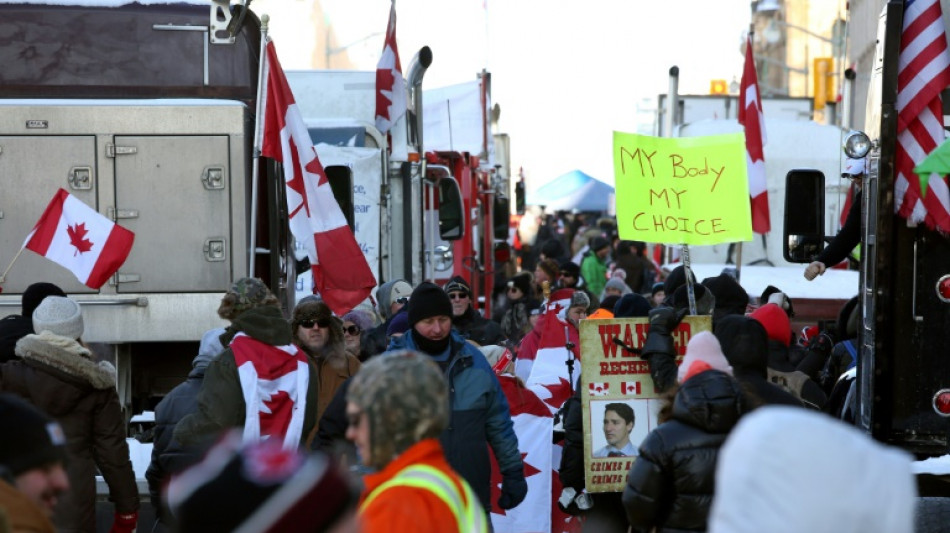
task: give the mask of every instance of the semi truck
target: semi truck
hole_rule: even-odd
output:
[[[436,89],[422,90],[422,79],[433,60],[433,52],[424,46],[412,59],[407,74],[409,109],[388,136],[375,128],[375,71],[335,70],[289,70],[286,74],[319,156],[329,177],[353,182],[353,198],[344,198],[340,204],[353,206],[352,226],[379,282],[403,278],[414,285],[424,280],[443,283],[456,274],[465,278],[473,289],[473,300],[486,315],[490,313],[496,274],[508,259],[508,135],[494,133],[489,72],[481,72],[474,81]],[[304,273],[298,287],[307,293],[313,281]],[[500,157],[496,157],[495,146],[501,147]]]
[[[946,456],[950,450],[950,368],[945,357],[950,318],[950,239],[925,224],[913,224],[895,214],[898,117],[898,78],[902,23],[906,15],[903,1],[888,1],[881,15],[864,130],[848,136],[844,150],[850,158],[866,158],[867,172],[862,184],[862,209],[859,295],[861,314],[858,341],[857,376],[855,382],[855,424],[879,441],[906,449],[920,459]],[[823,174],[812,170],[794,170],[787,177],[787,197],[800,208],[786,213],[784,234],[789,261],[810,263],[829,239],[821,214],[821,197],[825,186]],[[922,496],[950,496],[950,488],[945,477],[923,470],[919,484]],[[943,91],[944,113],[942,124],[947,124],[948,93]],[[940,499],[942,509],[947,501]]]

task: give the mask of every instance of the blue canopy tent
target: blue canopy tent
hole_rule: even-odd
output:
[[[614,187],[600,181],[579,170],[574,170],[556,178],[528,195],[528,203],[532,205],[544,205],[548,212],[563,210],[568,211],[573,210],[585,212],[607,212],[609,196],[614,193]]]

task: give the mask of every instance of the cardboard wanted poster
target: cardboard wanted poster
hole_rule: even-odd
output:
[[[662,401],[654,387],[647,361],[621,347],[614,338],[631,348],[642,348],[649,326],[648,318],[581,320],[580,331],[583,424],[585,443],[585,477],[587,492],[618,492],[623,490],[626,476],[636,459],[640,443],[657,424],[657,417]],[[677,364],[681,362],[687,344],[692,336],[702,331],[711,331],[711,316],[687,316],[673,333]]]

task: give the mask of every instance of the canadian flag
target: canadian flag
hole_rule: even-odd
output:
[[[309,368],[306,356],[294,345],[280,346],[271,346],[239,332],[229,346],[233,351],[246,410],[243,436],[246,443],[267,439],[280,439],[285,449],[295,449],[300,445],[306,408],[306,400],[309,383]]]
[[[118,270],[128,257],[134,242],[134,234],[105,217],[60,187],[25,241],[23,246],[57,263],[71,271],[81,282],[93,289],[98,289]]]
[[[403,77],[396,40],[396,20],[395,5],[394,0],[391,7],[382,55],[378,63],[376,73],[376,127],[380,132],[387,133],[398,119],[404,115],[407,109],[406,83]]]
[[[548,311],[540,318],[543,322],[540,340],[536,356],[531,366],[526,385],[531,390],[548,405],[552,413],[556,412],[572,394],[580,376],[579,339],[576,328],[571,324],[558,318],[554,312]],[[571,362],[572,370],[569,377],[569,361]],[[568,351],[568,343],[573,347]]]
[[[748,35],[744,69],[740,87],[738,117],[738,122],[745,126],[749,188],[751,201],[752,227],[754,232],[762,234],[770,232],[770,223],[763,147],[766,143],[766,134],[752,47],[752,36]]]
[[[262,155],[283,163],[290,229],[295,238],[306,247],[311,266],[315,289],[335,314],[342,316],[368,297],[376,281],[339,205],[334,197],[325,172],[314,148],[310,136],[278,60],[274,44],[268,40],[266,47],[265,77],[266,91],[262,91],[266,99],[261,151]]]
[[[641,395],[641,386],[640,382],[620,382],[620,391],[622,395]]]
[[[609,382],[592,382],[588,384],[590,396],[606,396],[609,392]]]

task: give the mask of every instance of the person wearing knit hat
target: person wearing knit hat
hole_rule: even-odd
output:
[[[155,425],[153,431],[153,444],[151,460],[145,475],[151,497],[150,501],[159,520],[167,526],[171,528],[171,521],[162,502],[161,488],[171,474],[175,474],[189,466],[200,461],[201,455],[198,450],[185,448],[172,438],[174,427],[183,417],[197,410],[197,397],[203,383],[206,370],[211,361],[224,350],[219,337],[226,331],[222,328],[213,328],[203,333],[199,346],[198,353],[192,361],[193,368],[184,382],[178,385],[162,398],[155,408]]]
[[[715,496],[708,524],[710,533],[781,533],[825,531],[841,533],[909,533],[915,531],[915,509],[919,507],[918,488],[914,473],[914,458],[903,450],[879,443],[862,430],[825,414],[781,406],[764,406],[745,416],[733,430],[720,451],[715,480]]]
[[[70,490],[62,494],[53,514],[53,522],[59,530],[91,531],[96,527],[96,494],[95,477],[97,468],[108,486],[109,496],[115,505],[113,532],[130,532],[136,527],[139,496],[126,442],[126,425],[115,386],[116,372],[112,364],[106,361],[96,361],[92,353],[79,339],[83,333],[82,309],[77,302],[69,298],[57,296],[47,296],[37,305],[32,317],[36,333],[21,338],[16,345],[16,359],[0,365],[0,390],[17,394],[53,418],[60,425],[65,436],[67,458],[66,467]],[[0,431],[0,440],[5,441],[11,433]]]
[[[401,314],[405,314],[410,296],[413,289],[409,283],[401,279],[387,281],[380,286],[376,293],[379,314],[383,322],[372,329],[366,336],[364,347],[369,357],[386,351],[389,344],[389,337],[388,332],[394,320]],[[405,320],[404,316],[399,320]]]
[[[58,296],[63,297],[67,296],[63,290],[54,284],[45,282],[38,282],[27,287],[21,298],[21,315],[9,315],[0,319],[0,363],[14,359],[16,342],[23,337],[37,332],[33,329],[32,318],[33,312],[43,299],[49,296]]]
[[[748,315],[763,325],[768,337],[768,363],[767,373],[769,382],[782,388],[800,400],[805,406],[820,410],[824,408],[827,401],[827,396],[818,383],[812,380],[808,374],[798,369],[791,361],[789,356],[791,335],[790,322],[786,313],[779,305],[772,303],[767,303]]]
[[[801,401],[792,394],[768,380],[768,369],[769,347],[768,335],[762,324],[750,316],[738,315],[725,315],[715,324],[714,333],[720,343],[723,352],[733,369],[734,376],[757,402],[764,404],[782,404],[802,407]]]
[[[640,443],[639,455],[628,475],[622,498],[627,517],[634,530],[679,531],[705,531],[712,502],[717,459],[720,447],[732,429],[749,408],[740,385],[731,375],[730,368],[715,337],[706,331],[694,335],[687,345],[685,358],[679,370],[680,384],[665,395],[658,417],[659,424]]]
[[[720,344],[712,333],[703,331],[693,336],[687,344],[686,353],[678,371],[677,378],[679,383],[683,383],[696,374],[711,369],[721,371],[733,376],[732,369],[722,352]]]
[[[362,362],[368,358],[369,354],[363,345],[364,339],[373,325],[373,319],[369,312],[361,309],[353,309],[341,317],[345,350]]]
[[[364,489],[358,506],[364,531],[392,531],[397,524],[400,531],[431,532],[456,531],[452,524],[457,524],[460,531],[486,531],[488,518],[471,485],[449,464],[439,438],[450,424],[448,386],[441,372],[428,356],[412,351],[397,351],[386,353],[370,361],[353,380],[348,389],[346,413],[350,423],[345,436],[356,445],[361,462],[376,471],[363,478]],[[442,480],[435,487],[420,481],[425,478]]]
[[[408,318],[408,313],[402,312],[394,316],[386,330],[387,338],[391,341],[393,337],[398,337],[404,335],[410,328]]]
[[[305,353],[316,368],[317,384],[317,398],[316,419],[319,420],[338,389],[346,379],[356,374],[361,365],[359,358],[346,350],[341,320],[335,316],[329,306],[321,300],[304,300],[295,306],[292,314],[291,325],[294,336],[294,343]]]
[[[618,277],[612,277],[611,279],[607,280],[600,298],[602,300],[609,296],[623,296],[627,294],[631,294],[633,291],[629,288],[624,280]]]
[[[595,236],[590,241],[590,250],[588,254],[584,256],[580,264],[581,274],[586,284],[587,289],[597,297],[602,293],[607,280],[606,276],[607,268],[606,259],[610,251],[610,244],[608,240],[601,236]]]
[[[201,533],[211,531],[243,531],[259,533],[300,533],[356,530],[355,515],[356,494],[343,473],[329,457],[321,453],[306,454],[296,449],[286,449],[274,440],[246,443],[238,430],[231,430],[215,444],[200,463],[172,478],[165,489],[164,496],[177,522],[176,532],[185,533]]]
[[[498,381],[483,354],[451,327],[452,305],[446,293],[435,284],[423,282],[414,291],[410,298],[408,315],[410,327],[408,334],[391,339],[390,350],[407,350],[419,352],[427,356],[438,365],[453,392],[449,399],[453,425],[441,433],[441,440],[449,462],[471,486],[485,509],[490,509],[491,470],[488,448],[491,447],[502,475],[501,496],[496,503],[503,509],[510,509],[522,501],[527,491],[522,462],[507,401]]]
[[[559,264],[559,270],[560,274],[559,285],[562,288],[575,288],[579,285],[580,279],[580,268],[578,264],[569,261]]]
[[[465,279],[460,276],[454,276],[443,288],[449,298],[452,306],[452,325],[462,336],[480,346],[498,344],[504,341],[499,323],[484,317],[473,308],[471,288]]]
[[[12,394],[0,394],[0,434],[4,435],[0,442],[0,507],[11,531],[53,532],[54,528],[49,519],[57,502],[57,497],[69,489],[69,482],[63,466],[66,459],[65,436],[60,425],[32,405]]]
[[[173,437],[184,446],[201,446],[230,428],[244,428],[245,440],[251,441],[272,438],[282,442],[288,447],[309,443],[317,424],[319,378],[315,365],[309,363],[307,352],[296,346],[290,322],[284,316],[277,299],[258,278],[242,278],[234,283],[222,299],[218,314],[231,322],[220,339],[225,348],[209,365],[199,394],[197,411],[182,418],[174,428]],[[317,323],[311,316],[297,315],[298,325],[316,327]],[[279,376],[282,384],[281,395],[272,395],[272,378],[267,376]],[[247,408],[259,404],[269,398],[267,409],[275,416],[261,416],[262,410]],[[303,305],[315,305],[320,302],[313,299],[302,299]]]
[[[657,282],[652,285],[651,291],[651,305],[654,307],[661,305],[664,300],[666,296],[665,289],[665,282]]]

